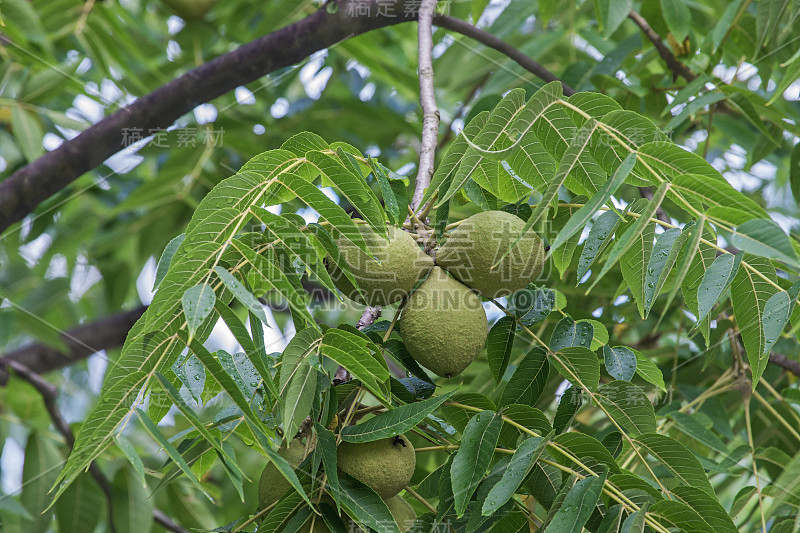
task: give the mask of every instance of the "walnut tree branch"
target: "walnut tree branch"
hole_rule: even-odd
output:
[[[653,44],[669,69],[673,72],[674,77],[682,77],[687,81],[691,81],[697,77],[688,67],[678,60],[675,56],[663,42],[661,36],[655,32],[644,17],[632,9],[628,15]]]
[[[415,213],[420,206],[425,191],[430,184],[434,169],[440,115],[436,104],[432,58],[433,41],[432,34],[433,18],[437,0],[422,0],[419,12],[418,23],[418,69],[420,93],[420,102],[423,113],[420,157],[413,196],[410,206]]]
[[[252,82],[265,75],[298,62],[312,54],[347,38],[375,29],[416,19],[416,12],[402,0],[396,0],[393,14],[386,13],[384,0],[332,0],[310,16],[244,45],[195,68],[112,114],[14,173],[0,183],[0,233],[21,220],[45,200],[66,187],[83,174],[102,164],[108,158],[124,148],[125,133],[135,131],[145,136],[169,126],[177,119],[202,103],[210,101],[242,85]]]
[[[434,24],[442,28],[462,34],[498,51],[513,60],[523,68],[542,80],[546,82],[558,81],[562,84],[564,95],[569,96],[575,93],[574,89],[564,82],[543,66],[530,58],[519,50],[491,34],[466,22],[456,18],[444,15],[434,15]]]
[[[784,355],[775,352],[771,352],[769,358],[769,362],[778,366],[790,372],[796,376],[800,378],[800,361],[793,360]]]
[[[33,386],[42,398],[46,409],[56,430],[61,434],[71,449],[75,443],[75,437],[69,425],[63,417],[57,405],[58,389],[44,378],[21,363],[13,360],[4,360],[0,365],[9,369],[15,374]],[[112,491],[110,483],[95,463],[90,463],[89,472],[98,484],[104,494],[108,504],[109,524],[111,533],[115,533],[112,511]],[[176,524],[164,513],[158,509],[153,510],[153,520],[174,533],[188,533],[186,530]]]
[[[145,305],[138,308],[102,318],[94,322],[76,327],[62,334],[61,337],[67,349],[66,353],[48,345],[38,343],[27,345],[8,353],[0,358],[0,387],[6,383],[8,376],[2,366],[7,363],[18,363],[36,374],[41,374],[67,366],[84,359],[101,350],[118,347],[123,344],[129,330],[145,311]]]
[[[165,128],[198,105],[212,100],[240,86],[254,81],[267,74],[294,64],[314,53],[342,40],[379,28],[416,20],[418,3],[407,0],[396,0],[388,7],[386,0],[330,0],[323,8],[303,19],[224,54],[190,71],[101,120],[75,137],[18,170],[0,183],[0,234],[21,220],[45,200],[67,187],[85,173],[99,166],[107,159],[123,149],[127,132],[138,132],[144,136]],[[443,15],[434,15],[434,23],[443,28],[468,36],[506,55],[524,68],[545,81],[558,80],[552,73],[500,39],[463,21]],[[574,91],[564,83],[564,93],[570,96]]]

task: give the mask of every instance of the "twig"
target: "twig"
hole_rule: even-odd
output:
[[[487,32],[459,19],[444,15],[436,15],[433,20],[436,25],[472,38],[491,48],[495,49],[510,58],[526,70],[546,82],[558,81],[562,84],[564,95],[569,96],[575,93],[574,89],[564,82],[543,66],[512,46]]]
[[[367,306],[363,312],[361,317],[356,324],[356,328],[359,330],[362,330],[374,323],[382,315],[382,311],[381,307],[375,307]]]
[[[74,446],[75,440],[73,432],[61,414],[56,402],[58,390],[55,386],[24,365],[13,360],[0,361],[0,366],[5,366],[34,387],[42,398],[54,426],[63,437],[71,450]],[[96,464],[92,463],[89,468],[90,473],[102,490],[108,503],[109,526],[112,533],[115,531],[112,515],[112,494],[110,484]],[[174,523],[168,516],[158,509],[153,509],[153,520],[166,529],[175,533],[188,533],[185,529]]]
[[[165,529],[174,533],[190,533],[173,521],[162,511],[158,509],[154,509],[153,514],[153,520]]]
[[[769,357],[769,362],[778,366],[790,372],[796,376],[800,378],[800,362],[790,359],[784,355],[773,352],[772,351]]]
[[[452,128],[455,121],[464,115],[468,107],[469,103],[483,86],[491,77],[491,72],[487,72],[476,84],[474,84],[457,109],[445,130],[438,144],[437,148],[440,149],[448,143],[454,133]]]
[[[667,66],[673,73],[673,78],[682,77],[689,82],[693,80],[697,77],[687,66],[680,62],[663,42],[661,36],[653,30],[645,18],[635,11],[632,10],[628,15],[637,25],[654,45],[662,59],[663,59]]]
[[[440,115],[436,104],[434,84],[434,75],[432,61],[432,51],[433,47],[432,28],[434,13],[437,0],[422,0],[418,18],[418,67],[420,94],[420,102],[423,112],[420,157],[413,196],[410,206],[414,213],[419,208],[425,191],[430,184],[434,169]]]

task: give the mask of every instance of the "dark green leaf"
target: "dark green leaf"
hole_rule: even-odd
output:
[[[600,498],[607,474],[605,471],[600,477],[589,476],[579,481],[572,487],[558,510],[545,530],[545,533],[579,533],[583,530]]]
[[[536,347],[528,352],[518,365],[504,390],[498,406],[501,407],[512,404],[521,404],[533,406],[539,398],[543,392],[549,375],[549,365],[546,352],[542,348]]]
[[[656,431],[656,421],[654,409],[648,398],[640,388],[626,381],[614,381],[600,386],[595,394],[597,401],[618,424],[632,436]]]
[[[482,510],[482,515],[489,515],[495,512],[507,502],[517,490],[531,470],[534,463],[538,461],[545,449],[547,443],[552,435],[542,437],[531,437],[522,442],[514,453],[508,466],[503,474],[502,479],[493,486],[483,503]]]
[[[499,436],[502,420],[501,416],[491,411],[483,411],[474,416],[466,426],[459,450],[455,454],[450,472],[454,498],[455,511],[458,516],[462,516],[472,495],[476,489],[491,461]]]
[[[501,381],[505,373],[509,360],[510,353],[514,343],[516,323],[514,317],[506,316],[499,319],[492,327],[489,332],[486,343],[487,356],[489,367],[497,383]]]
[[[636,372],[637,366],[637,359],[635,353],[631,349],[624,346],[612,347],[608,346],[604,346],[603,351],[606,370],[610,375],[616,379],[626,381],[630,381]]]
[[[454,394],[454,390],[447,393],[418,402],[398,407],[377,415],[362,423],[345,427],[341,435],[343,441],[350,442],[369,442],[399,435],[408,431],[430,414]]]

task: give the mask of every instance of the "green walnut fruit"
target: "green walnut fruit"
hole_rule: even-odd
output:
[[[417,517],[417,515],[412,506],[404,499],[398,495],[385,501],[386,504],[398,525],[401,532],[404,533],[412,528]]]
[[[543,267],[545,252],[543,242],[534,231],[530,230],[526,232],[518,244],[500,261],[525,228],[525,221],[512,214],[500,211],[486,211],[467,218],[456,228],[436,254],[436,263],[451,273],[454,277],[486,298],[497,298],[509,295],[525,287],[541,273]],[[499,261],[497,267],[491,267]]]
[[[416,458],[414,448],[410,441],[402,435],[364,443],[354,443],[344,442],[338,448],[338,466],[340,470],[357,479],[374,490],[378,495],[385,499],[395,496],[411,481],[416,465]]]
[[[484,346],[488,332],[488,321],[479,297],[465,285],[454,279],[439,267],[435,267],[427,279],[410,297],[396,326],[411,356],[418,362],[439,376],[450,377],[460,374],[475,358]]]
[[[264,469],[261,476],[259,486],[259,505],[262,510],[280,499],[291,487],[289,481],[280,473],[271,461]],[[306,446],[300,439],[293,439],[289,444],[287,448],[282,449],[277,453],[286,460],[293,468],[297,468],[304,458]]]
[[[186,20],[198,20],[203,18],[216,2],[216,0],[165,0],[163,1],[179,15],[182,18]]]
[[[367,224],[359,224],[358,228],[368,248],[376,259],[370,257],[343,235],[339,237],[336,242],[344,260],[350,268],[366,298],[362,298],[350,281],[332,260],[327,263],[333,283],[349,298],[359,303],[374,306],[385,306],[398,302],[409,293],[416,284],[433,266],[433,259],[423,252],[412,237],[407,233],[396,227],[388,227],[388,240],[377,234]]]

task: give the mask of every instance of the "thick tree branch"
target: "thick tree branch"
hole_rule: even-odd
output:
[[[800,378],[800,362],[789,358],[784,355],[772,352],[769,357],[769,362],[778,366],[790,372],[796,376]]]
[[[565,83],[547,69],[517,49],[487,32],[459,19],[443,15],[434,15],[434,24],[445,29],[459,33],[474,39],[479,42],[502,53],[517,63],[523,68],[542,80],[547,82],[558,81],[562,83],[563,91],[566,96],[570,96],[575,93],[574,89]]]
[[[67,186],[79,177],[122,149],[127,132],[136,131],[144,135],[169,126],[177,119],[198,105],[211,100],[274,71],[294,64],[314,53],[346,38],[375,29],[416,19],[413,9],[406,10],[406,0],[396,0],[393,13],[387,13],[384,2],[376,0],[334,0],[310,16],[221,56],[192,70],[110,115],[59,147],[19,170],[0,183],[0,234],[29,214],[42,202]]]
[[[21,220],[42,202],[123,149],[128,131],[146,135],[169,126],[177,119],[198,105],[211,100],[274,71],[296,63],[315,52],[342,40],[374,29],[416,20],[418,3],[407,0],[395,0],[393,5],[383,0],[330,0],[324,8],[295,23],[240,47],[192,70],[110,115],[57,148],[18,170],[0,183],[0,233]],[[544,81],[558,81],[552,73],[511,46],[488,33],[460,20],[442,15],[433,15],[434,23],[440,27],[466,35],[504,54]],[[563,83],[565,95],[574,94],[573,89]]]
[[[99,351],[122,346],[130,329],[146,310],[146,306],[141,306],[136,309],[101,318],[94,322],[74,328],[62,334],[62,338],[68,349],[66,353],[44,344],[31,344],[12,351],[0,358],[0,386],[4,386],[9,375],[3,370],[2,363],[10,361],[19,362],[38,374],[44,374],[72,364],[86,358]],[[315,302],[329,301],[333,296],[328,289],[308,281],[303,281],[302,286]],[[282,302],[278,303],[260,298],[261,303],[274,311],[288,311],[288,306]]]
[[[62,334],[62,339],[67,347],[66,353],[44,344],[31,344],[11,352],[0,358],[0,363],[18,363],[38,374],[49,372],[69,365],[86,358],[98,351],[117,347],[123,344],[129,330],[145,311],[146,307],[142,306],[132,310],[102,318],[94,322],[76,327]],[[0,387],[6,383],[8,375],[0,364]]]
[[[687,81],[693,81],[697,76],[685,65],[677,59],[667,46],[663,42],[660,36],[654,31],[645,18],[635,11],[630,11],[629,16],[648,38],[653,43],[659,54],[673,74],[675,78],[682,77]]]

